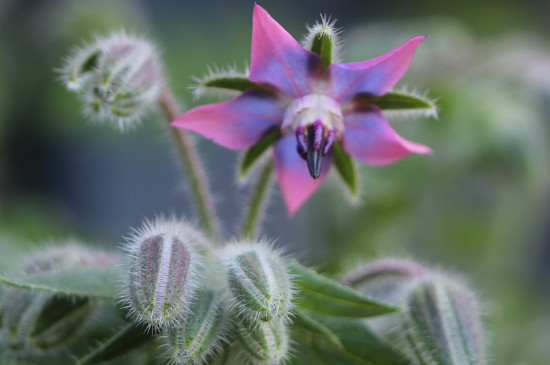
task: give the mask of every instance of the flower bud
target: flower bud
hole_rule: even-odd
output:
[[[168,340],[170,352],[172,352],[172,358],[176,364],[204,364],[220,351],[222,343],[226,341],[225,336],[225,332],[226,316],[223,304],[223,298],[213,290],[207,289],[200,289],[191,302],[188,311],[180,326],[177,326],[168,330],[166,336]]]
[[[85,334],[92,324],[102,305],[88,298],[79,298],[57,295],[46,292],[42,292],[8,287],[3,289],[0,310],[0,344],[1,352],[10,357],[28,360],[39,359],[59,359],[67,356],[85,343],[86,338]],[[29,260],[21,271],[22,275],[30,276],[63,269],[86,265],[100,265],[115,259],[107,254],[72,245],[62,248],[52,248],[41,251],[39,255]]]
[[[482,327],[476,298],[468,289],[448,279],[435,277],[432,279],[420,281],[408,295],[408,311],[404,325],[406,330],[404,342],[408,348],[409,358],[422,364],[433,363],[449,365],[477,365],[485,363],[485,356]]]
[[[413,261],[406,259],[383,259],[364,265],[349,273],[340,280],[343,284],[348,285],[370,297],[395,306],[401,306],[405,304],[408,291],[407,290],[411,282],[429,273],[430,270]]]
[[[162,75],[161,68],[156,49],[149,41],[124,33],[116,33],[106,37],[98,37],[94,43],[78,50],[69,58],[61,71],[63,80],[69,90],[78,91],[82,100],[85,104],[86,112],[101,121],[110,121],[115,123],[120,130],[124,130],[141,117],[148,108],[158,99]]]
[[[268,321],[274,318],[287,316],[291,306],[293,293],[292,288],[291,278],[285,263],[277,253],[264,243],[244,243],[232,244],[227,247],[225,265],[227,273],[228,283],[234,305],[238,312],[255,319],[259,319],[263,321]]]
[[[245,357],[250,363],[255,364],[275,365],[283,363],[287,358],[290,347],[288,329],[284,318],[277,318],[267,322],[256,322],[246,317],[237,316],[235,320],[237,337],[242,348],[242,352]]]
[[[195,248],[198,242],[202,239],[198,233],[185,222],[173,220],[169,221],[159,219],[155,222],[145,224],[132,238],[127,248],[130,258],[128,266],[128,279],[122,301],[126,303],[134,319],[156,329],[169,327],[178,322],[178,318],[188,310],[189,303],[194,294],[196,284],[198,268],[201,264],[202,259]]]

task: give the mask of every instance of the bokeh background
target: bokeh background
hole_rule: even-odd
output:
[[[438,99],[439,119],[409,118],[392,121],[396,129],[405,137],[431,146],[435,152],[432,157],[412,156],[388,167],[361,167],[362,199],[351,203],[334,175],[294,218],[287,218],[278,189],[274,190],[263,232],[305,262],[335,276],[367,261],[386,256],[409,257],[459,274],[476,289],[484,304],[493,364],[550,364],[550,55],[550,2],[540,0],[388,1],[259,1],[289,32],[300,39],[306,23],[312,24],[323,13],[338,19],[344,41],[343,61],[358,61],[384,53],[417,34],[429,34],[429,39],[420,46],[412,65],[400,84]],[[156,41],[162,51],[166,72],[182,109],[199,104],[191,95],[192,76],[205,74],[208,65],[235,65],[242,69],[249,58],[252,8],[254,1],[173,1],[1,0],[0,5],[0,270],[8,270],[16,258],[39,246],[72,237],[115,250],[132,227],[138,227],[144,218],[170,212],[192,218],[193,211],[183,178],[156,114],[153,110],[138,129],[123,136],[108,126],[97,126],[83,118],[78,100],[64,89],[55,71],[72,48],[99,33],[123,29],[143,34]],[[235,169],[238,154],[197,138],[211,177],[227,238],[236,233],[240,216],[234,212],[245,204],[248,189],[237,184]]]

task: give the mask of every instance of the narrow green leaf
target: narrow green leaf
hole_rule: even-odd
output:
[[[24,289],[44,291],[56,294],[79,297],[85,297],[105,299],[114,299],[117,294],[120,278],[124,275],[121,267],[117,264],[110,264],[105,266],[88,266],[68,268],[45,272],[31,276],[11,277],[0,275],[0,281],[7,285]]]
[[[328,347],[315,342],[310,342],[298,337],[297,339],[294,339],[294,352],[295,356],[291,357],[290,365],[332,365],[336,364],[341,365],[379,365],[368,361],[364,360],[353,355],[345,350],[334,347]]]
[[[110,338],[101,344],[76,362],[76,365],[80,365],[93,364],[110,360],[127,353],[139,347],[145,343],[155,338],[152,333],[145,333],[145,329],[137,327],[132,323],[128,323],[121,328]]]
[[[360,318],[381,315],[394,312],[400,310],[401,308],[390,306],[386,304],[369,299],[353,289],[346,287],[307,268],[292,260],[289,265],[292,273],[296,276],[295,282],[297,287],[297,296],[296,301],[298,308],[304,309],[312,312],[331,316],[342,317],[351,317]]]
[[[350,319],[322,317],[320,320],[327,328],[338,336],[346,352],[356,357],[377,365],[405,365],[409,363],[404,357],[405,356],[372,332],[367,324],[363,321],[354,320]]]
[[[322,31],[316,34],[315,34],[313,38],[311,47],[311,51],[319,55],[322,60],[323,68],[325,69],[332,63],[333,43],[333,39],[326,31]]]
[[[224,89],[238,91],[242,91],[254,89],[265,90],[265,87],[259,84],[252,82],[248,78],[244,76],[214,75],[206,78],[200,81],[196,88],[197,90],[210,89],[208,88],[219,89]]]
[[[319,339],[322,341],[327,342],[334,346],[338,348],[342,348],[342,344],[336,335],[329,329],[324,325],[307,314],[302,311],[298,310],[294,312],[293,321],[293,326],[294,330],[300,332],[302,336],[305,336],[310,338]]]
[[[377,106],[383,110],[392,110],[415,109],[427,109],[435,111],[436,107],[432,101],[426,98],[416,95],[397,92],[388,92],[384,95],[379,97],[365,98],[359,99]]]
[[[359,190],[359,183],[357,169],[356,165],[352,158],[344,151],[340,144],[336,143],[333,145],[334,155],[334,163],[336,170],[353,197],[357,197]]]
[[[258,160],[263,154],[280,136],[280,131],[277,130],[267,134],[258,142],[247,150],[245,152],[240,162],[239,167],[239,177],[244,178],[251,168]]]

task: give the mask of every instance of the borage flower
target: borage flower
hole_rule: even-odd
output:
[[[253,15],[252,47],[249,75],[236,75],[232,73],[212,73],[198,85],[198,90],[219,88],[243,91],[240,95],[228,101],[196,107],[177,118],[171,125],[195,131],[225,147],[237,150],[249,148],[245,160],[245,168],[272,144],[277,177],[289,214],[293,214],[310,195],[319,187],[334,161],[338,171],[352,191],[357,189],[354,165],[347,154],[369,165],[382,165],[391,163],[411,153],[427,154],[432,151],[426,146],[408,141],[397,134],[384,117],[380,108],[436,110],[432,102],[410,95],[388,92],[407,70],[417,46],[427,37],[418,35],[392,51],[374,59],[352,63],[331,63],[336,33],[327,20],[310,28],[310,35],[305,39],[311,51],[303,47],[262,8],[255,4]]]

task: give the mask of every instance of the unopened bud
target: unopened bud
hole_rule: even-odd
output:
[[[434,277],[432,280],[421,280],[409,294],[408,301],[408,311],[404,325],[406,340],[402,341],[408,346],[408,356],[414,361],[421,364],[469,365],[476,365],[485,364],[484,339],[476,297],[466,288],[446,278],[440,278]]]
[[[30,290],[11,288],[4,288],[2,292],[2,299],[0,307],[0,344],[1,352],[10,357],[32,361],[38,359],[42,360],[67,357],[76,348],[84,344],[87,330],[93,322],[102,305],[88,298],[77,298]],[[70,245],[63,248],[52,248],[41,251],[40,254],[28,261],[21,270],[21,275],[31,276],[69,268],[94,265],[102,265],[117,259],[105,253],[94,251],[81,247]]]
[[[407,289],[411,282],[429,273],[430,270],[413,261],[406,259],[381,259],[362,266],[344,276],[341,280],[343,284],[348,285],[361,292],[367,296],[384,302],[392,305],[401,306],[405,304],[407,293]]]
[[[226,315],[223,300],[219,293],[209,289],[200,289],[190,303],[189,310],[180,325],[168,330],[166,336],[169,342],[169,349],[172,354],[172,358],[176,364],[205,364],[215,356],[221,349],[222,344],[226,341],[225,334]]]
[[[186,222],[173,220],[169,221],[160,219],[155,222],[145,224],[134,236],[129,243],[127,250],[131,259],[128,265],[128,280],[122,301],[126,303],[134,319],[154,328],[166,328],[178,322],[178,318],[187,310],[195,290],[197,277],[197,270],[201,263],[201,257],[195,248],[201,238],[199,234],[190,226]]]
[[[238,316],[235,319],[237,336],[245,357],[253,364],[275,365],[283,363],[287,358],[290,347],[288,329],[284,319],[278,318],[268,322],[257,322],[245,317]]]
[[[255,319],[259,319],[263,321],[268,321],[274,318],[287,316],[291,306],[293,293],[292,288],[291,278],[285,263],[277,253],[264,243],[237,243],[228,245],[226,252],[226,259],[225,264],[227,272],[228,283],[234,304],[238,312]]]
[[[62,70],[62,77],[68,89],[78,91],[82,100],[85,104],[86,112],[101,121],[110,121],[115,123],[120,130],[128,128],[132,122],[137,121],[152,104],[158,99],[162,75],[160,63],[155,47],[149,42],[141,38],[123,33],[116,33],[106,37],[98,37],[94,43],[75,52],[74,56],[69,58]]]

